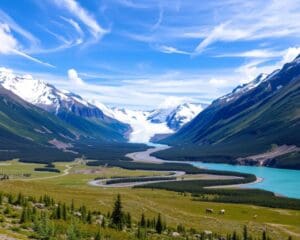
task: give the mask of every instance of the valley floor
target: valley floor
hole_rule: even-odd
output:
[[[243,226],[247,224],[250,232],[257,236],[265,229],[273,239],[286,239],[290,235],[295,239],[300,239],[300,210],[293,210],[269,208],[243,204],[217,203],[201,201],[194,201],[194,197],[190,194],[177,193],[171,191],[147,189],[123,188],[102,188],[90,186],[87,183],[93,179],[98,178],[161,176],[167,174],[155,171],[128,170],[112,167],[98,167],[86,166],[83,161],[78,161],[71,163],[59,163],[55,164],[56,168],[62,171],[59,173],[37,172],[32,169],[42,166],[39,164],[24,164],[12,161],[7,165],[1,165],[1,172],[13,171],[15,178],[8,180],[0,181],[0,190],[6,192],[17,193],[21,192],[27,195],[39,196],[46,192],[58,201],[71,202],[73,198],[77,206],[84,204],[92,209],[107,212],[111,210],[113,204],[112,200],[119,193],[121,194],[125,210],[131,212],[133,220],[137,221],[143,212],[148,217],[155,217],[159,212],[169,225],[175,227],[179,224],[183,225],[187,228],[193,228],[197,231],[209,230],[225,234],[234,230],[242,232]],[[31,173],[31,177],[24,177],[17,174],[18,170],[24,173]],[[214,209],[215,214],[206,214],[206,208]],[[5,236],[13,235],[14,233],[6,229]],[[222,215],[218,214],[221,209],[226,209],[226,214]]]

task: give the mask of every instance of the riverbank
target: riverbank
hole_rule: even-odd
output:
[[[151,154],[168,148],[170,146],[162,145],[154,146],[144,151],[140,152],[135,152],[127,154],[126,153],[126,157],[131,158],[133,163],[139,164],[143,164],[155,166],[156,164],[158,169],[154,169],[161,172],[173,172],[172,179],[164,178],[160,177],[142,178],[135,178],[136,182],[134,179],[114,179],[112,184],[112,179],[97,179],[89,182],[88,184],[92,186],[105,187],[131,187],[140,186],[151,183],[172,182],[177,181],[200,180],[220,180],[218,181],[227,180],[233,180],[231,183],[237,182],[236,186],[240,185],[240,186],[244,185],[243,182],[249,183],[250,181],[249,176],[243,175],[239,176],[232,172],[232,176],[230,173],[222,171],[219,172],[211,170],[206,170],[186,164],[182,163],[176,163],[184,166],[180,167],[185,170],[186,166],[193,169],[179,171],[173,170],[175,163],[171,163],[161,159],[151,156]],[[170,168],[169,169],[165,168],[167,163]],[[164,170],[159,166],[164,166]],[[255,180],[253,183],[257,180],[254,176]],[[239,179],[241,181],[234,181]],[[227,183],[226,186],[231,184]]]

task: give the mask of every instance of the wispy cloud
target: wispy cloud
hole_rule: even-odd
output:
[[[195,49],[195,54],[201,54],[208,46],[218,42],[250,41],[269,38],[285,37],[300,34],[300,27],[298,23],[300,19],[300,11],[299,1],[291,1],[293,0],[281,1],[276,0],[272,1],[266,1],[265,3],[254,1],[247,5],[243,5],[239,0],[232,6],[234,13],[230,17],[213,26],[211,30],[203,40],[199,43]],[[249,12],[246,15],[244,11]],[[287,16],[289,17],[282,17]]]
[[[283,55],[284,55],[285,51],[278,51],[270,49],[255,49],[251,50],[242,52],[230,53],[220,54],[216,56],[219,57],[234,57],[251,58],[270,58],[279,57]]]
[[[21,47],[19,43],[14,36],[13,36],[10,28],[8,24],[0,23],[0,43],[1,41],[0,48],[0,54],[9,55],[16,55],[21,56],[32,61],[48,67],[54,67],[54,66],[46,62],[44,62],[27,54],[21,50]]]
[[[82,7],[74,0],[55,0],[54,3],[58,6],[66,10],[72,14],[72,15],[78,19],[84,24],[87,26],[90,32],[97,41],[99,39],[109,32],[109,30],[103,28],[89,12]]]
[[[155,47],[158,51],[168,54],[180,54],[189,55],[192,54],[186,51],[181,50],[171,46],[161,45]]]
[[[37,45],[39,44],[39,40],[29,32],[23,28],[13,20],[10,16],[0,9],[0,21],[3,23],[7,24],[9,27],[11,29],[22,36],[29,41],[31,45]]]

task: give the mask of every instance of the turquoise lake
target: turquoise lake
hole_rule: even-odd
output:
[[[217,170],[234,171],[244,173],[250,173],[255,175],[258,177],[263,178],[263,181],[258,183],[245,185],[248,188],[255,188],[267,190],[283,196],[300,199],[300,170],[294,170],[273,168],[265,167],[249,166],[245,166],[225,164],[214,163],[192,162],[184,162],[189,163],[195,166],[203,168]],[[166,145],[152,143],[148,143],[149,146],[158,148],[158,152],[160,147],[165,147]]]
[[[247,185],[248,188],[256,188],[268,190],[287,197],[296,198],[300,199],[300,170],[296,170],[280,169],[264,167],[248,166],[243,166],[224,164],[219,164],[196,162],[188,162],[195,166],[209,169],[220,170],[235,171],[245,173],[249,173],[254,174],[258,177],[263,178],[263,182],[252,184]]]

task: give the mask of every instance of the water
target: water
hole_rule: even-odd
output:
[[[264,167],[248,166],[244,166],[224,164],[205,163],[199,162],[188,162],[195,166],[209,169],[233,171],[245,173],[250,173],[262,178],[263,178],[263,181],[258,183],[252,184],[247,185],[248,188],[257,188],[271,191],[281,195],[293,198],[297,198],[300,199],[300,171],[298,170],[279,169],[273,168]]]
[[[263,178],[263,181],[258,183],[245,185],[249,188],[256,188],[271,191],[280,195],[288,197],[300,199],[300,170],[279,169],[275,168],[264,167],[248,166],[244,166],[224,164],[209,163],[195,162],[188,162],[195,166],[209,169],[218,170],[234,171],[238,172],[254,174],[258,177]],[[162,145],[151,144],[151,146],[161,147]]]

